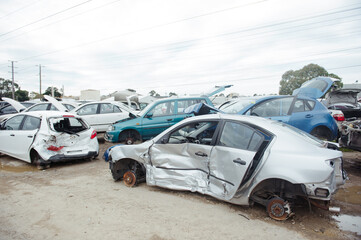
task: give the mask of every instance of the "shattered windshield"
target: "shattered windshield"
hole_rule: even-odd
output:
[[[55,117],[49,118],[49,125],[51,129],[52,130],[58,132],[63,132],[71,134],[75,134],[82,131],[87,130],[89,127],[79,118],[61,116],[63,117]]]

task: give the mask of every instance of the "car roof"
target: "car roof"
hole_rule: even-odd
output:
[[[40,118],[44,116],[45,117],[64,116],[75,116],[77,115],[69,114],[69,112],[53,111],[32,111],[30,112],[22,112],[16,115],[26,115],[31,116],[38,117]]]

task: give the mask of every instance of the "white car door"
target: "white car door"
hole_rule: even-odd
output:
[[[30,147],[33,142],[40,125],[40,119],[30,116],[21,115],[17,115],[7,120],[0,131],[0,151],[6,154],[25,161],[31,162],[29,152]]]
[[[80,116],[91,126],[97,131],[99,131],[99,115],[97,114],[98,110],[98,103],[89,103],[91,104],[86,104],[78,109],[77,111],[76,109],[76,114]]]
[[[119,120],[126,119],[129,115],[129,113],[121,110],[119,107],[113,104],[109,103],[101,103],[100,106],[98,119],[99,117],[98,127],[98,131],[105,132],[109,126]]]
[[[254,129],[239,122],[229,121],[225,123],[220,135],[219,139],[216,145],[213,149],[210,158],[209,194],[217,198],[225,200],[230,200],[234,195],[242,182],[249,167],[251,167],[255,156],[264,139],[264,136]]]

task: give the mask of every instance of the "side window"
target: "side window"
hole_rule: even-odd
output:
[[[174,144],[189,143],[202,144],[206,145],[210,145],[214,136],[218,123],[217,121],[203,121],[201,122],[193,122],[181,127],[177,129],[171,133],[169,138],[168,143]]]
[[[5,107],[4,106],[1,110],[1,113],[6,114],[11,113],[15,113],[17,112],[15,108],[13,106],[9,105]]]
[[[281,98],[269,100],[262,103],[258,105],[254,108],[252,109],[251,114],[252,115],[263,117],[281,116],[285,116],[288,115],[289,110],[291,106],[293,99],[293,97],[289,97],[287,98]]]
[[[312,108],[314,108],[316,103],[314,101],[308,100],[307,99],[305,106],[306,111],[310,111],[314,109]]]
[[[97,110],[98,104],[90,104],[88,105],[81,107],[83,108],[78,109],[77,114],[80,115],[89,115],[96,114],[97,112]]]
[[[298,98],[295,102],[293,109],[293,113],[300,112],[304,112],[305,110],[305,105],[303,100],[299,99]]]
[[[153,108],[149,113],[150,113],[154,116],[152,117],[165,116],[174,114],[174,101],[170,101],[166,102],[160,103]]]
[[[20,116],[16,116],[10,119],[6,122],[4,126],[4,130],[19,130],[24,117],[23,115],[18,115]]]
[[[184,109],[185,109],[190,106],[201,102],[205,103],[205,100],[197,99],[191,99],[187,100],[178,100],[178,109],[177,114],[184,114]]]
[[[253,129],[245,125],[239,123],[231,122],[227,122],[224,127],[219,141],[219,145],[229,147],[253,151],[257,151],[258,147],[259,147],[263,140],[263,136],[258,133]]]
[[[122,111],[118,106],[114,105],[113,106],[113,112],[115,113],[122,112]]]
[[[48,110],[53,111],[58,111],[58,109],[52,104],[50,104],[50,109]]]
[[[30,116],[27,116],[25,120],[23,125],[22,130],[34,130],[39,128],[40,126],[40,122],[42,121],[38,118]]]
[[[46,111],[48,106],[48,103],[44,103],[36,105],[35,105],[32,107],[27,110],[29,111]]]
[[[115,108],[113,106],[115,105],[108,103],[104,103],[100,104],[100,114],[113,113]]]
[[[63,103],[64,106],[70,111],[75,108],[74,106],[69,104],[65,104]]]

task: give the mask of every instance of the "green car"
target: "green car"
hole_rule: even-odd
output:
[[[194,116],[191,114],[185,114],[183,110],[192,105],[199,103],[205,103],[213,107],[213,105],[209,98],[205,96],[206,97],[192,97],[172,98],[160,99],[150,104],[137,115],[130,114],[130,117],[126,119],[118,121],[109,127],[104,136],[105,140],[111,142],[124,142],[127,144],[132,144],[138,140],[147,140],[157,135],[169,127],[188,117]]]

